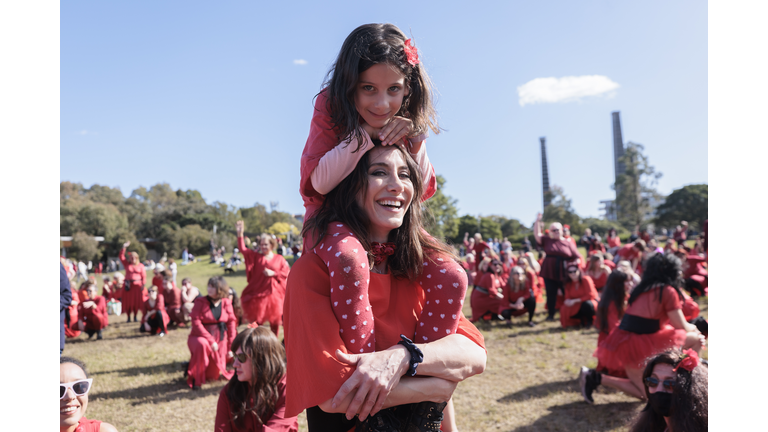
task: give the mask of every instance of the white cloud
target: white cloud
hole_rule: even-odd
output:
[[[619,85],[607,77],[600,75],[587,75],[585,76],[570,76],[559,78],[552,77],[542,78],[536,78],[518,87],[519,102],[520,106],[539,103],[561,103],[578,101],[585,97],[603,95],[607,97],[612,97]]]
[[[295,59],[294,61],[293,59],[293,64],[302,66],[307,64],[308,63],[306,60],[302,59]]]
[[[77,132],[76,133],[80,135],[98,135],[98,132],[86,130],[87,129],[84,129]]]

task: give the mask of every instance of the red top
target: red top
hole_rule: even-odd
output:
[[[157,287],[160,293],[164,290],[164,278],[162,274],[157,274],[153,277],[152,281],[152,285]]]
[[[605,334],[606,336],[615,328],[619,325],[620,321],[620,317],[618,316],[618,312],[614,303],[610,302],[608,306],[607,321],[606,323],[602,323],[600,319],[600,315],[598,313],[594,322],[595,326],[601,334]]]
[[[570,280],[564,284],[564,299],[580,299],[582,302],[590,300],[599,301],[599,295],[596,290],[592,278],[587,275],[583,275],[580,282],[575,282]]]
[[[98,420],[90,420],[84,417],[79,420],[78,426],[75,430],[75,432],[99,432],[100,428],[102,422]]]
[[[281,296],[285,296],[287,279],[290,272],[290,266],[283,256],[274,253],[272,258],[267,259],[266,256],[245,247],[244,237],[238,237],[238,246],[243,254],[246,267],[247,285],[241,296],[241,301],[246,301],[248,298],[270,296],[273,292]],[[277,274],[270,278],[263,273],[265,269],[270,269]]]
[[[623,259],[631,262],[633,260],[640,256],[640,251],[635,248],[633,243],[631,243],[624,246],[617,251],[617,255]]]
[[[289,280],[284,310],[284,324],[288,374],[291,378],[287,383],[287,416],[295,416],[306,408],[315,406],[333,397],[356,367],[339,362],[335,356],[336,349],[349,353],[339,333],[340,326],[332,309],[330,298],[330,275],[326,265],[316,254],[308,253],[302,255],[294,264]],[[374,317],[376,351],[386,350],[400,342],[400,334],[413,335],[425,301],[424,292],[418,284],[406,279],[393,278],[390,274],[371,273],[368,293]],[[483,335],[461,314],[456,333],[463,335],[485,349]]]
[[[166,309],[177,309],[181,307],[181,292],[177,287],[173,286],[171,290],[165,289],[162,290],[162,296],[164,297],[165,305]]]
[[[607,282],[607,280],[609,273],[604,270],[601,267],[599,277],[595,277],[588,273],[586,274],[592,278],[596,289],[602,289],[605,285]]]
[[[310,132],[301,157],[300,176],[300,192],[304,202],[305,210],[305,222],[322,204],[324,197],[313,188],[311,180],[311,174],[318,165],[321,157],[341,143],[337,135],[338,130],[333,129],[330,113],[327,108],[327,90],[324,89],[317,95],[310,127]],[[432,197],[437,189],[436,177],[434,173],[434,168],[431,168],[432,172],[429,183],[425,185],[422,201]],[[353,141],[350,145],[357,145]]]
[[[607,240],[608,247],[611,248],[616,247],[620,247],[621,245],[621,241],[618,235],[612,238],[610,236]]]
[[[275,411],[267,420],[265,424],[259,424],[254,414],[250,412],[246,413],[244,424],[244,428],[237,428],[235,424],[231,422],[231,408],[226,393],[229,383],[221,390],[218,401],[216,415],[214,430],[216,432],[237,432],[241,431],[264,432],[296,432],[298,428],[297,416],[290,417],[286,417],[285,413],[286,405],[286,376],[284,376],[278,384],[278,390],[279,396],[275,406]],[[253,406],[253,400],[251,402],[248,406]]]
[[[207,296],[200,296],[195,299],[193,308],[190,314],[191,324],[191,328],[190,337],[202,337],[207,340],[210,344],[218,343],[206,328],[207,325],[217,324],[220,322],[226,323],[227,331],[226,346],[230,346],[236,335],[236,317],[234,314],[231,301],[227,298],[221,299],[221,314],[218,321],[213,316]]]
[[[163,295],[158,294],[157,298],[155,301],[155,305],[153,306],[150,305],[150,301],[149,297],[143,304],[142,315],[142,323],[146,323],[147,318],[147,314],[151,311],[155,311],[158,313],[165,312],[166,309]]]
[[[612,270],[614,270],[616,267],[616,263],[612,262],[614,261],[605,260],[604,263],[604,264]]]
[[[144,265],[140,263],[138,264],[133,264],[129,263],[126,259],[125,254],[126,249],[124,247],[119,253],[119,257],[125,269],[125,280],[132,281],[132,284],[140,284],[143,288],[146,283],[146,273]]]
[[[528,299],[531,295],[533,287],[533,281],[531,278],[527,278],[526,281],[525,286],[518,290],[519,291],[514,291],[508,284],[502,285],[502,291],[504,298],[501,302],[500,310],[507,309],[509,308],[509,303],[516,303],[519,298]]]
[[[540,237],[541,245],[546,255],[541,266],[541,270],[540,275],[545,278],[555,280],[562,279],[562,276],[565,275],[564,266],[558,267],[559,258],[563,258],[567,261],[579,259],[580,255],[575,244],[565,239],[555,240],[547,236],[543,235]]]
[[[649,291],[643,293],[625,310],[625,314],[628,314],[650,319],[658,319],[661,327],[667,324],[669,320],[667,312],[677,309],[681,309],[681,300],[673,287],[666,285],[663,289],[662,300],[660,304],[659,299],[659,293],[660,287],[653,288]]]
[[[707,276],[708,272],[702,264],[706,262],[706,258],[693,254],[686,257],[687,264],[684,270],[684,278],[689,278],[694,275],[698,275]]]

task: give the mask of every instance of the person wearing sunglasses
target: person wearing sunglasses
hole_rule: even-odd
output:
[[[681,309],[683,298],[681,287],[683,283],[679,259],[672,254],[656,254],[648,260],[640,284],[633,289],[628,300],[628,304],[620,323],[598,346],[595,355],[601,365],[609,369],[626,371],[628,379],[609,376],[582,366],[579,378],[584,399],[589,403],[593,403],[592,394],[595,388],[602,384],[643,400],[647,399],[643,389],[643,366],[646,359],[674,347],[681,347],[699,352],[705,342],[705,338],[694,325],[687,322]]]
[[[227,359],[233,357],[230,346],[236,335],[236,320],[231,302],[228,298],[229,292],[229,287],[223,276],[216,276],[209,279],[207,289],[207,297],[197,297],[191,315],[191,331],[188,338],[188,346],[191,356],[187,369],[187,382],[190,388],[197,390],[208,380],[214,380],[222,376],[226,379],[230,379],[234,372],[226,370]]]
[[[563,292],[563,283],[566,278],[565,267],[565,262],[576,260],[581,257],[574,243],[567,240],[563,237],[563,227],[561,223],[555,222],[551,224],[546,236],[542,234],[543,225],[542,214],[538,213],[534,228],[534,238],[541,247],[546,255],[542,263],[540,275],[544,280],[546,292],[546,301],[548,316],[546,321],[553,321],[557,307],[558,294]]]
[[[630,428],[630,432],[642,432],[665,431],[673,432],[684,431],[708,431],[708,367],[698,357],[695,351],[669,350],[650,359],[643,372],[644,389],[648,404],[638,415]]]
[[[478,268],[484,271],[479,280],[473,289],[470,299],[472,314],[471,322],[477,322],[482,319],[485,322],[498,318],[498,312],[504,297],[502,290],[502,276],[503,267],[501,262],[496,259],[485,258]]]
[[[599,298],[598,294],[591,277],[581,272],[577,263],[569,263],[567,269],[567,273],[569,279],[564,288],[564,300],[560,310],[560,320],[563,328],[580,325],[585,328],[589,328],[592,326]]]
[[[164,297],[158,293],[158,287],[153,285],[148,290],[149,295],[142,308],[142,316],[140,332],[145,332],[162,337],[167,333],[167,327],[170,320],[165,307]]]
[[[275,335],[266,327],[249,327],[237,335],[232,344],[235,374],[221,391],[218,400],[214,430],[218,432],[248,431],[295,432],[298,428],[297,417],[286,417],[285,409],[286,397],[286,377],[285,350]]]
[[[102,330],[108,326],[108,318],[106,301],[103,296],[98,296],[95,283],[89,283],[86,287],[84,300],[78,304],[78,329],[87,332],[89,340],[95,335],[97,335],[97,340],[103,339]]]
[[[536,325],[533,321],[533,316],[535,311],[536,305],[535,295],[533,289],[533,281],[527,277],[523,267],[516,266],[511,269],[509,278],[507,282],[503,287],[503,293],[504,297],[501,303],[499,312],[506,321],[507,325],[511,327],[511,318],[523,315],[528,311],[528,326],[532,327]]]
[[[60,360],[60,432],[117,432],[116,428],[108,423],[96,420],[90,420],[84,417],[88,404],[88,394],[92,387],[93,379],[88,377],[85,364],[79,360],[74,358],[63,356]]]

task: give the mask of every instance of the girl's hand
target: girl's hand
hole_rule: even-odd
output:
[[[211,346],[211,348],[214,352],[218,352],[218,345],[215,341]]]
[[[395,116],[380,130],[379,135],[383,145],[397,144],[404,137],[410,136],[410,135],[413,130],[413,123],[411,120],[404,117]]]
[[[129,241],[128,241],[123,244],[122,248],[125,249],[130,246],[131,242]]]
[[[264,269],[263,273],[265,276],[270,277],[274,276],[277,273],[273,271],[267,268],[268,269]]]
[[[332,400],[332,408],[340,405],[347,395],[357,390],[346,412],[346,418],[351,420],[359,410],[359,420],[364,421],[367,416],[376,414],[382,407],[388,395],[399,382],[403,374],[408,370],[410,355],[403,345],[396,345],[386,350],[362,354],[346,354],[339,350],[335,351],[338,360],[344,363],[358,366],[354,372],[341,387]]]

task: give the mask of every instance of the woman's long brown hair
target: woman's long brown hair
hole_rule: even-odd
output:
[[[437,252],[459,261],[448,245],[430,236],[423,228],[423,206],[420,198],[423,193],[423,183],[419,167],[410,155],[399,146],[390,146],[396,151],[400,151],[408,167],[410,179],[414,188],[412,200],[400,227],[390,232],[388,241],[393,242],[397,245],[395,252],[387,261],[387,266],[394,277],[406,277],[412,280],[422,273],[425,260],[433,261],[426,252]],[[370,150],[361,159],[351,174],[346,177],[337,187],[327,194],[320,208],[303,226],[302,237],[315,239],[314,248],[318,245],[326,234],[328,225],[332,222],[342,222],[350,229],[369,254],[369,265],[374,264],[369,237],[369,219],[357,203],[356,196],[367,193],[368,183],[368,172],[370,165]]]
[[[263,425],[274,414],[276,404],[280,396],[278,384],[282,379],[286,371],[284,348],[273,333],[266,326],[246,329],[237,335],[232,344],[231,351],[236,352],[239,348],[251,358],[251,366],[253,371],[252,382],[248,383],[239,381],[236,374],[231,378],[226,393],[230,405],[231,415],[231,421],[239,428],[245,428],[245,419],[249,413],[254,416],[258,425]]]

